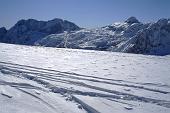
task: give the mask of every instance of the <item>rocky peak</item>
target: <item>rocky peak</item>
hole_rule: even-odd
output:
[[[165,18],[158,20],[157,23],[159,26],[164,26],[168,24],[168,19],[163,19]]]
[[[81,29],[73,23],[66,20],[56,18],[52,20],[46,21],[40,21],[32,19],[25,20],[21,20],[13,27],[8,31],[4,28],[0,28],[0,41],[2,42],[22,44],[31,45],[37,45],[55,47],[63,47],[80,49],[90,49],[110,51],[123,52],[138,53],[142,54],[165,55],[170,54],[170,19],[161,19],[156,22],[148,23],[147,24],[140,22],[134,17],[130,17],[124,22],[120,23],[120,22],[105,26],[101,28],[87,29]],[[6,41],[2,40],[6,38]]]
[[[54,33],[58,34],[59,33],[63,33],[65,31],[70,31],[79,30],[80,28],[76,25],[74,23],[57,18],[55,18],[55,19],[47,21],[39,21],[34,19],[30,19],[26,20],[23,19],[19,21],[10,29],[8,31],[5,37],[6,41],[4,42],[11,43],[26,44],[31,45],[36,41],[50,34],[54,34]]]
[[[55,18],[53,19],[46,22],[63,22],[63,20],[59,18]]]
[[[137,17],[129,17],[125,22],[129,24],[137,23],[141,23],[135,18]]]
[[[7,31],[5,27],[1,27],[0,29],[0,33],[6,33]]]

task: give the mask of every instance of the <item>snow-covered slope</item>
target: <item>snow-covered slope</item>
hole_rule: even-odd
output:
[[[35,42],[35,45],[47,46],[52,47],[60,47],[75,48],[99,50],[112,51],[122,52],[139,53],[144,54],[165,55],[170,54],[170,20],[166,19],[161,19],[157,22],[153,23],[149,23],[145,24],[140,22],[134,17],[129,17],[125,22],[117,23],[100,28],[92,29],[84,29],[77,31],[69,33],[68,32],[61,34],[53,34]]]
[[[36,47],[16,45],[6,44],[0,43],[0,113],[53,113],[111,113],[170,113],[170,56],[148,56],[132,54],[111,52],[95,51],[91,50],[63,49],[56,48]]]

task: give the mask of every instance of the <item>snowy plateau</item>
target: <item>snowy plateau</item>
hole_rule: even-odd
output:
[[[85,50],[45,47],[33,46],[17,45],[0,43],[0,113],[170,113],[170,55],[158,56],[126,53],[105,51]]]

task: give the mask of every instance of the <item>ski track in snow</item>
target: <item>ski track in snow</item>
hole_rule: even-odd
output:
[[[29,92],[24,90],[25,89],[18,88],[16,88],[22,92],[27,94],[39,100],[49,107],[53,109],[55,112],[56,108],[54,107],[44,100],[33,94]]]
[[[112,81],[120,81],[118,80],[108,80],[102,81],[95,79],[86,79],[89,78],[94,78],[91,76],[85,76],[82,78],[76,74],[74,73],[62,72],[53,70],[53,72],[54,73],[51,72],[52,70],[50,70],[39,68],[38,67],[38,71],[36,67],[35,67],[20,65],[10,63],[0,62],[1,66],[1,72],[5,74],[11,74],[15,76],[19,75],[30,80],[33,80],[41,84],[42,84],[51,89],[52,92],[57,93],[63,94],[67,93],[73,95],[82,95],[86,96],[86,95],[94,97],[99,97],[108,99],[111,101],[116,101],[111,99],[119,99],[123,100],[136,101],[150,103],[158,105],[165,107],[170,108],[170,101],[162,100],[158,100],[150,98],[145,97],[141,97],[139,96],[121,92],[113,90],[110,90],[88,84],[81,82],[77,82],[70,80],[62,79],[66,77],[73,79],[95,82],[98,82],[104,84],[118,85],[126,87],[136,88],[140,89],[147,90],[154,92],[162,93],[165,94],[169,94],[169,92],[158,90],[154,89],[146,88],[143,86],[130,85],[121,83],[115,83]],[[52,81],[56,81],[54,82],[59,83],[61,82],[66,84],[77,85],[82,87],[86,87],[92,89],[101,91],[106,93],[90,92],[86,92],[84,91],[67,89],[67,88],[58,87],[52,84],[49,83]],[[9,85],[13,87],[17,87],[17,89],[28,94],[33,96],[36,98],[41,99],[28,92],[21,89],[19,88],[24,88],[28,89],[30,88],[41,89],[31,85],[22,83],[18,84],[14,83],[10,83],[1,81],[0,85]],[[75,100],[83,105],[86,109],[89,108],[89,107],[75,97],[74,98]],[[47,80],[49,82],[44,82]],[[99,78],[97,79],[101,79],[103,78]],[[126,81],[122,81],[125,82],[126,84]],[[93,110],[96,112],[97,113],[97,111]]]
[[[45,92],[56,93],[62,96],[62,98],[76,103],[78,104],[78,108],[84,110],[89,113],[100,113],[101,111],[90,103],[89,102],[91,99],[96,98],[100,100],[100,102],[108,107],[112,108],[112,104],[108,104],[108,102],[115,103],[119,104],[123,108],[128,111],[132,111],[135,107],[136,109],[141,104],[150,104],[157,107],[154,108],[161,107],[169,110],[165,111],[168,112],[170,109],[170,94],[170,85],[165,83],[166,84],[155,82],[145,82],[131,81],[124,79],[119,79],[109,78],[102,76],[95,76],[87,74],[79,74],[75,72],[67,71],[63,71],[55,69],[40,68],[40,67],[26,65],[8,62],[6,61],[0,61],[0,72],[4,76],[8,75],[9,76],[26,80],[31,81],[41,86],[36,86],[32,84],[22,82],[8,81],[0,78],[0,86],[9,86],[27,95],[28,95],[42,103],[54,112],[58,112],[55,106],[50,104],[48,101],[40,97],[41,93]],[[5,97],[10,98],[16,97],[14,95],[7,92],[1,91],[0,94]],[[155,95],[161,97],[159,98],[155,98]],[[144,95],[145,92],[149,95]],[[31,92],[34,90],[36,93]],[[138,103],[138,105],[134,103]]]

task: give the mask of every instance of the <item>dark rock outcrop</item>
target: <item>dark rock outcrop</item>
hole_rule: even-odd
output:
[[[169,19],[160,19],[155,23],[151,24],[146,28],[142,30],[135,36],[136,40],[136,41],[133,42],[134,46],[130,48],[129,48],[128,52],[133,53],[143,54],[160,55],[165,55],[170,54],[170,21],[167,20]]]
[[[1,27],[3,28],[0,28],[0,42],[4,42],[4,38],[7,32],[6,28],[5,27]]]
[[[34,43],[35,42],[48,35],[53,34],[63,33],[65,31],[70,31],[79,30],[80,28],[78,26],[71,22],[65,20],[59,19],[55,18],[57,19],[55,19],[48,21],[38,21],[33,19],[23,20],[18,21],[12,28],[8,30],[4,38],[5,38],[4,42],[9,43],[20,44],[33,45]]]
[[[170,20],[166,19],[161,19],[154,23],[146,23],[146,24],[139,22],[135,17],[131,17],[122,23],[116,23],[101,28],[91,29],[84,29],[77,31],[69,33],[55,34],[47,36],[40,40],[35,43],[37,45],[43,46],[60,47],[75,48],[99,50],[109,51],[124,52],[142,54],[161,55],[165,55],[170,54]]]
[[[141,23],[135,18],[137,17],[132,17],[128,18],[125,22],[129,24],[137,23]]]
[[[4,28],[0,29],[1,42],[13,43],[18,44],[35,45],[40,46],[57,47],[62,48],[85,49],[100,50],[105,51],[124,52],[140,54],[161,55],[165,55],[170,54],[170,19],[161,19],[156,22],[150,23],[142,23],[138,21],[135,17],[130,17],[124,22],[120,23],[116,23],[99,28],[93,29],[81,29],[75,24],[65,20],[57,19],[51,20],[46,22],[44,21],[39,21],[32,19],[25,20],[21,20],[13,27],[8,31]]]

